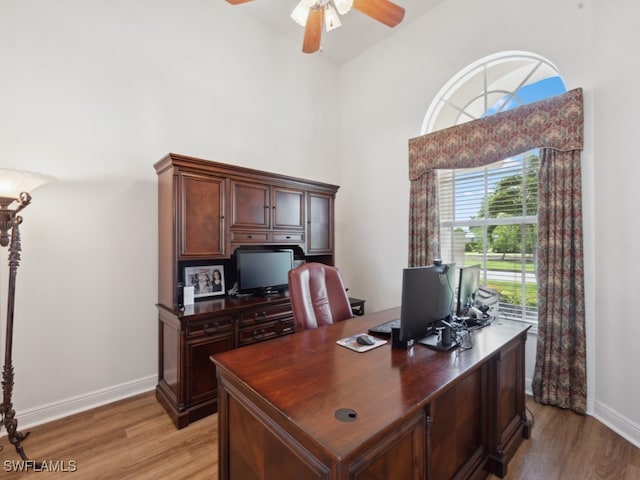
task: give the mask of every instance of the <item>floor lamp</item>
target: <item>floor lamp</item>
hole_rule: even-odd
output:
[[[17,422],[12,402],[12,396],[14,381],[14,369],[12,363],[13,332],[16,274],[20,259],[21,248],[19,226],[22,222],[22,217],[17,214],[30,203],[31,199],[29,192],[39,186],[52,180],[52,177],[35,173],[0,167],[0,247],[9,247],[8,263],[9,267],[9,277],[7,299],[7,307],[4,367],[2,373],[2,386],[3,394],[1,408],[2,424],[6,429],[9,442],[15,446],[16,450],[23,460],[28,460],[21,443],[29,435],[17,431]]]

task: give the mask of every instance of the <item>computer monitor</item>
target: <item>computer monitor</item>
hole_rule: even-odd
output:
[[[400,341],[419,340],[426,336],[433,331],[439,321],[447,318],[452,314],[455,264],[449,264],[419,267],[403,268],[402,292],[400,323]]]
[[[250,293],[261,295],[267,295],[275,293],[287,287],[288,283],[288,272],[294,267],[294,257],[293,250],[266,250],[236,249],[237,279],[238,291],[243,294]]]
[[[469,308],[475,304],[476,296],[479,286],[481,269],[481,265],[474,265],[460,268],[457,299],[457,307],[456,312],[458,316],[464,316],[468,314]]]

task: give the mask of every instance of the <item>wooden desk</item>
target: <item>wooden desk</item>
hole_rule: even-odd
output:
[[[367,479],[410,479],[485,478],[490,472],[502,476],[506,473],[507,463],[530,430],[525,411],[524,384],[524,349],[528,326],[500,321],[473,334],[474,348],[464,351],[436,352],[418,344],[410,350],[394,350],[387,344],[364,353],[358,353],[337,345],[335,340],[366,331],[370,327],[399,316],[399,307],[313,330],[309,330],[261,344],[212,356],[217,368],[219,392],[219,478],[236,480]],[[338,420],[335,415],[339,409],[351,409],[356,415],[348,422]]]

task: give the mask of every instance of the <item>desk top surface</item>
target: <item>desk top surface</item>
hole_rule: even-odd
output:
[[[278,414],[280,420],[288,422],[287,428],[295,428],[338,458],[344,458],[373,436],[414,415],[439,393],[466,372],[471,371],[506,344],[526,331],[528,326],[517,322],[497,321],[483,329],[473,332],[473,349],[463,351],[457,348],[447,352],[435,351],[419,344],[407,350],[392,349],[389,343],[366,352],[357,352],[335,344],[339,339],[366,332],[371,327],[399,317],[399,308],[397,307],[312,330],[308,330],[265,342],[219,354],[212,357],[223,377],[232,378],[266,401]],[[335,417],[336,409],[351,409],[358,413],[354,422],[339,421]]]

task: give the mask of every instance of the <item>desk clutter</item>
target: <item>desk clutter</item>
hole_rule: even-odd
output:
[[[391,339],[391,348],[406,349],[417,343],[437,350],[446,351],[459,347],[465,350],[473,347],[471,331],[489,325],[498,312],[500,294],[496,291],[479,285],[480,280],[481,264],[458,268],[458,284],[455,284],[456,263],[445,264],[437,259],[432,266],[410,267],[403,269],[400,317],[369,329],[368,334]]]
[[[449,321],[441,320],[427,331],[423,337],[406,339],[401,337],[401,319],[396,319],[373,327],[368,330],[369,335],[385,338],[390,338],[392,343],[392,348],[406,349],[417,343],[437,350],[446,351],[456,347],[463,349],[468,349],[473,347],[473,343],[471,332],[485,327],[491,324],[494,319],[485,313],[480,317],[455,317]]]

